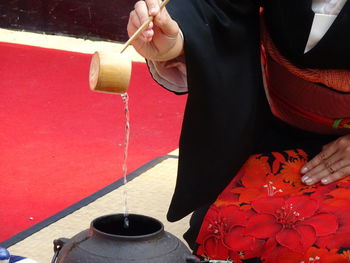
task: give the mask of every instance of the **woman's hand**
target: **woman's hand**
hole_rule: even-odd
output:
[[[134,33],[150,16],[154,16],[153,22],[151,22],[147,29],[136,39],[132,43],[137,52],[146,58],[151,60],[164,61],[172,59],[180,55],[183,49],[183,39],[179,32],[179,26],[170,16],[165,7],[161,11],[159,7],[161,2],[160,0],[147,0],[136,2],[134,9],[130,14],[127,29],[130,38]]]
[[[310,161],[302,167],[301,172],[303,175],[302,180],[305,184],[310,185],[320,182],[324,184],[328,184],[335,181],[339,180],[345,177],[350,175],[350,134],[345,136],[341,137],[335,141],[328,144],[323,147],[322,152],[317,155]]]

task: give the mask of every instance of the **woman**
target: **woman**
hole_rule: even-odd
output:
[[[169,221],[176,221],[193,211],[191,226],[185,237],[196,254],[203,258],[226,260],[236,262],[348,262],[350,242],[350,138],[348,134],[350,87],[350,31],[350,2],[345,0],[286,1],[282,0],[257,1],[253,0],[173,0],[165,9],[159,10],[159,0],[137,1],[128,23],[128,31],[130,36],[149,15],[155,16],[154,21],[138,40],[133,43],[136,50],[147,59],[154,78],[165,87],[177,93],[189,92],[181,135],[178,180],[168,215]]]

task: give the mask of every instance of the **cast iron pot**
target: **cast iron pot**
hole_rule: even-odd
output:
[[[165,231],[162,223],[158,220],[147,216],[132,214],[128,215],[129,223],[129,228],[124,227],[124,214],[113,214],[100,217],[92,221],[90,228],[76,235],[70,239],[62,238],[54,241],[55,255],[51,263],[152,263],[177,263],[194,262],[190,252],[186,246],[177,238],[173,235]]]

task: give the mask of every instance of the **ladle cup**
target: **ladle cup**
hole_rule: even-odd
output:
[[[101,92],[122,94],[127,92],[129,86],[131,75],[132,66],[132,62],[130,58],[123,54],[117,53],[107,52],[103,52],[99,51],[94,53],[91,60],[90,69],[89,82],[91,90]]]

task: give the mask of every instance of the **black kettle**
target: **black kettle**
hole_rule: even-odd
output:
[[[113,214],[100,217],[92,221],[90,228],[76,235],[70,239],[62,238],[54,241],[54,246],[55,254],[51,263],[180,263],[193,262],[194,258],[188,248],[177,238],[173,235],[165,231],[162,223],[158,220],[147,216],[134,214],[128,215],[129,227],[124,226],[125,215],[121,214]]]

